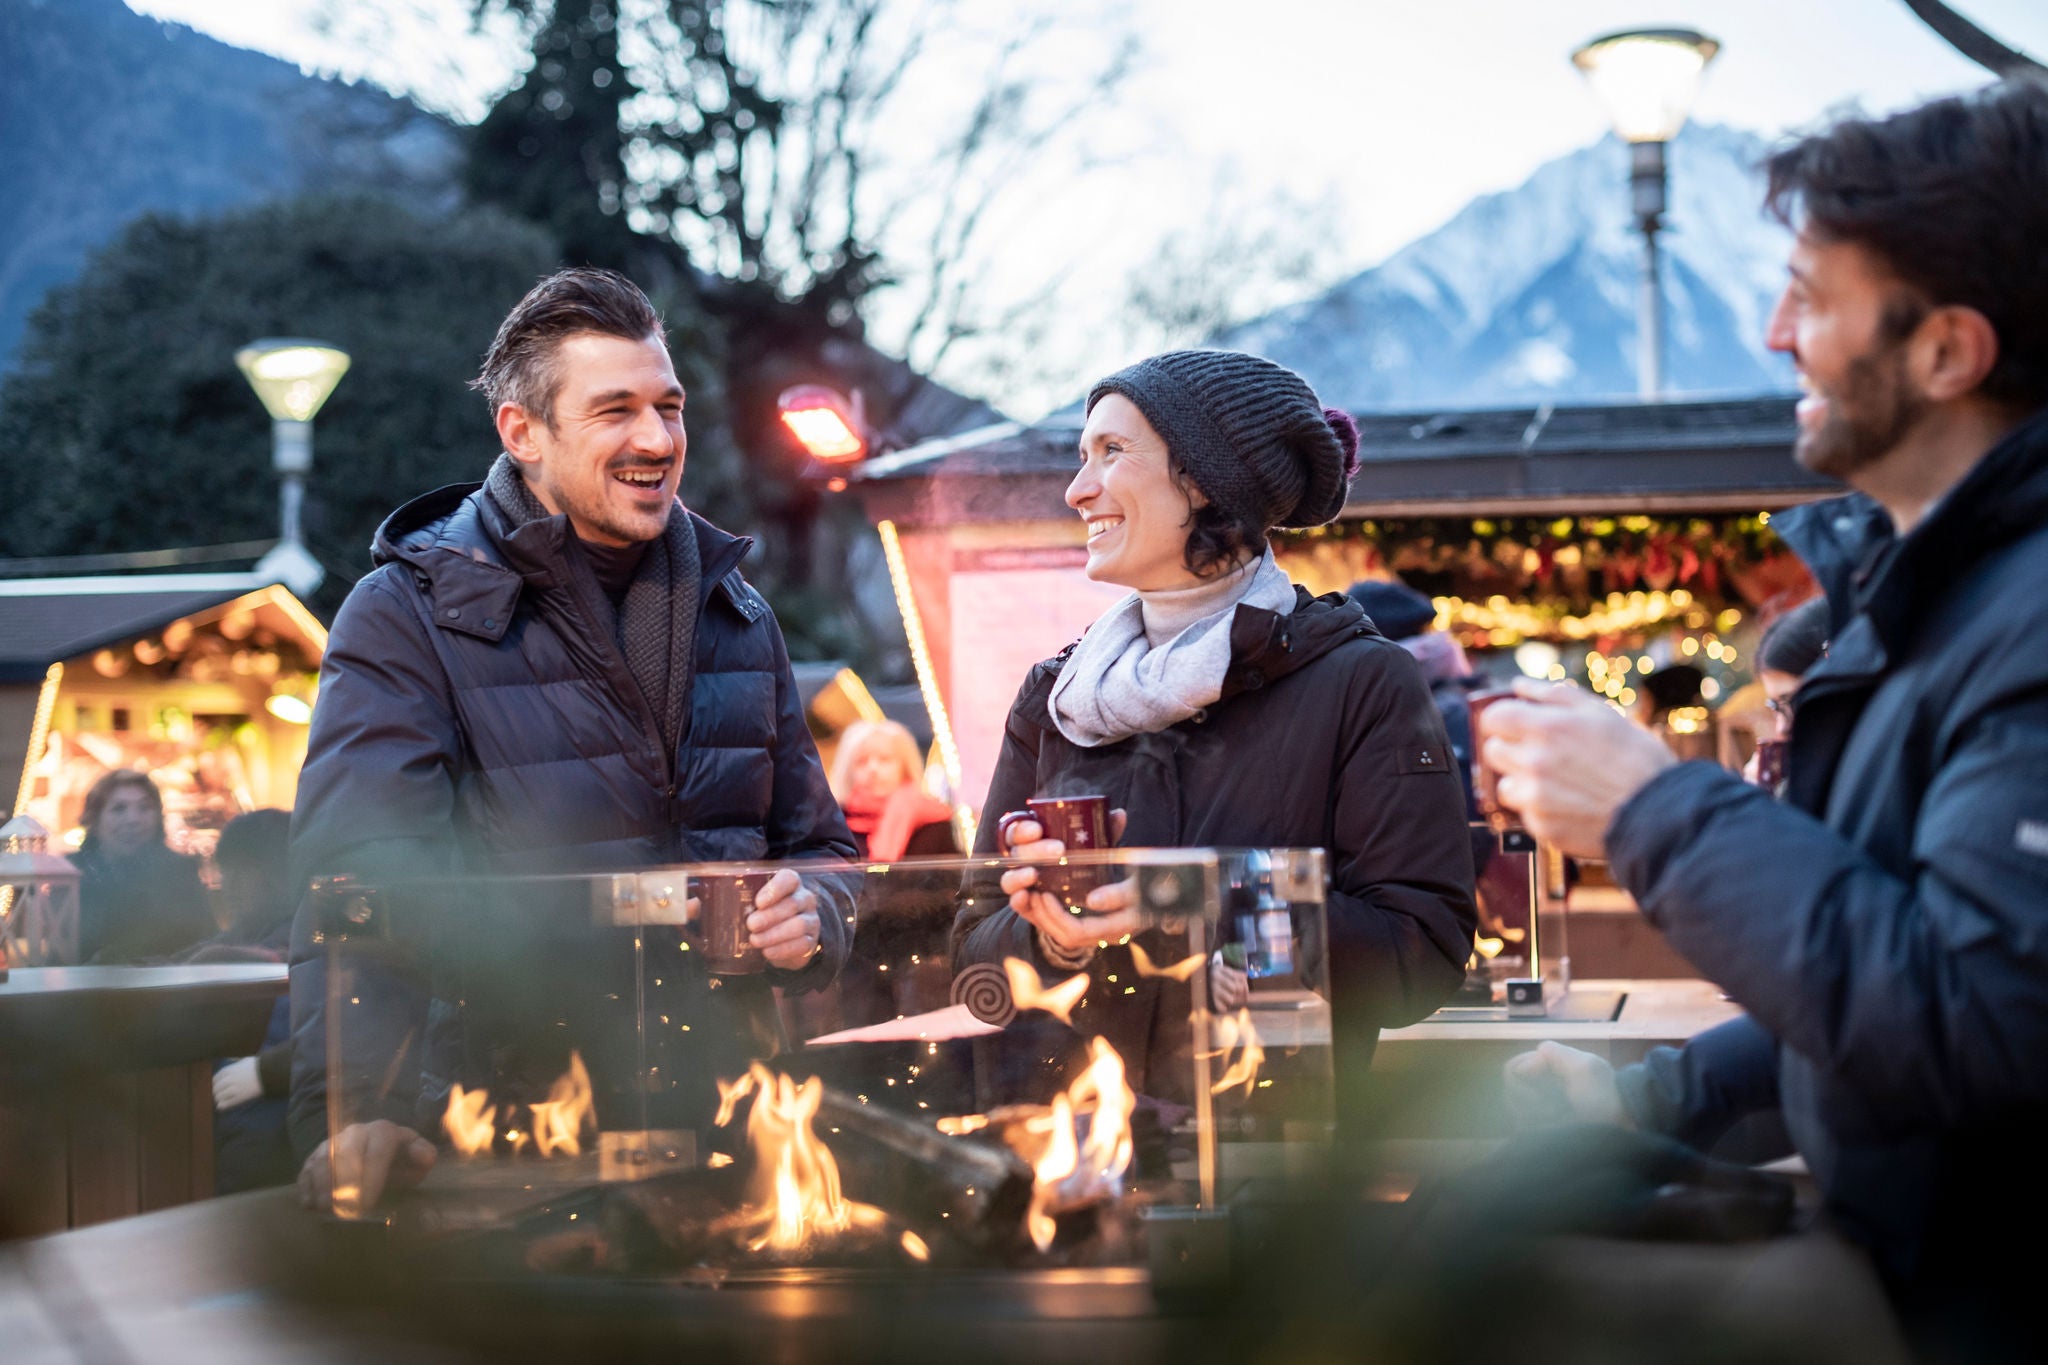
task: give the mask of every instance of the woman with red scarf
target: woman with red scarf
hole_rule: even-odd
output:
[[[950,999],[949,939],[959,878],[957,869],[934,875],[893,868],[890,873],[868,876],[851,956],[837,987],[845,1024],[859,1026],[944,1006]],[[901,723],[886,720],[856,722],[842,735],[829,778],[863,858],[877,865],[959,853],[948,807],[923,790],[921,760],[915,740]]]
[[[921,781],[923,767],[914,738],[904,726],[893,720],[855,722],[844,732],[835,755],[830,780],[863,858],[876,862],[894,862],[907,857],[950,855],[959,851],[952,832],[950,808],[924,791]]]

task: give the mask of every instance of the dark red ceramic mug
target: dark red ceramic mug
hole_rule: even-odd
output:
[[[1501,806],[1498,797],[1499,774],[1484,759],[1485,734],[1481,720],[1485,711],[1497,702],[1514,699],[1517,695],[1511,687],[1476,690],[1467,698],[1473,742],[1472,776],[1474,799],[1479,809],[1497,834],[1518,823],[1514,813]]]
[[[1069,854],[1085,853],[1110,847],[1108,798],[1097,793],[1076,796],[1028,799],[1026,810],[1003,813],[998,822],[999,845],[1006,853],[1011,846],[1010,831],[1016,823],[1028,820],[1039,824],[1044,838],[1060,841]],[[1087,892],[1116,879],[1110,866],[1040,867],[1039,882],[1041,889],[1067,902],[1077,912],[1084,910]]]
[[[1763,738],[1756,742],[1757,770],[1756,785],[1769,792],[1776,794],[1783,788],[1787,775],[1788,740],[1775,738]]]
[[[743,975],[763,972],[768,964],[762,952],[752,945],[746,921],[754,909],[756,893],[769,879],[764,875],[712,876],[692,881],[700,902],[702,945],[710,972],[719,975]]]

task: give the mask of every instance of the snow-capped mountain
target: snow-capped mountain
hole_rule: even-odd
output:
[[[1326,293],[1232,329],[1215,343],[1262,353],[1303,373],[1326,401],[1361,410],[1624,398],[1636,392],[1636,304],[1642,242],[1629,220],[1627,147],[1612,137],[1543,165],[1519,188],[1475,199],[1442,227]],[[1792,368],[1761,345],[1764,326],[1782,283],[1789,234],[1760,212],[1765,139],[1733,128],[1694,125],[1670,147],[1671,206],[1663,235],[1667,390],[1675,396],[1751,394],[1792,388]]]

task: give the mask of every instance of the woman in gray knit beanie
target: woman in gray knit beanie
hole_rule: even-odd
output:
[[[1064,498],[1086,525],[1088,577],[1132,590],[1063,653],[1033,669],[1013,706],[975,851],[1038,861],[1066,853],[1032,820],[997,821],[1032,797],[1102,793],[1118,812],[1112,833],[1127,845],[1324,848],[1329,852],[1328,960],[1339,1029],[1338,1071],[1363,1067],[1379,1025],[1405,1023],[1430,1013],[1457,989],[1473,938],[1472,869],[1463,798],[1438,713],[1413,658],[1383,637],[1344,594],[1314,597],[1288,580],[1267,543],[1274,528],[1319,526],[1338,515],[1356,466],[1357,428],[1345,412],[1325,408],[1298,374],[1243,352],[1195,350],[1153,356],[1099,381],[1090,392],[1078,471]],[[1141,928],[1131,883],[1097,887],[1077,909],[1040,890],[1035,868],[1022,865],[971,889],[955,925],[956,965],[1021,956],[1051,970],[1092,972],[1119,994],[1189,989],[1133,970],[1126,935],[1155,955],[1172,948]],[[1174,1098],[1178,1067],[1146,1067],[1143,1058],[1184,1054],[1187,1038],[1109,1038],[1155,1096]],[[1215,959],[1206,975],[1214,1007],[1232,1008],[1250,993],[1246,976]],[[1111,1016],[1110,1033],[1137,1020],[1186,1021],[1184,1006],[1132,1011],[1126,999]]]

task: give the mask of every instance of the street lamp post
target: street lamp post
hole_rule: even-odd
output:
[[[301,521],[305,482],[312,465],[312,420],[350,366],[349,354],[327,343],[297,338],[264,338],[237,350],[235,361],[273,419],[273,465],[280,477],[280,541],[256,564],[256,571],[283,584],[301,597],[310,594],[324,578],[324,570],[303,544]]]
[[[1638,301],[1639,356],[1638,393],[1645,400],[1657,399],[1663,391],[1663,304],[1658,238],[1667,204],[1667,146],[1687,121],[1704,69],[1719,50],[1719,43],[1691,29],[1654,29],[1612,33],[1587,42],[1572,54],[1573,62],[1585,76],[1606,109],[1616,133],[1630,144],[1632,210],[1644,243]]]

